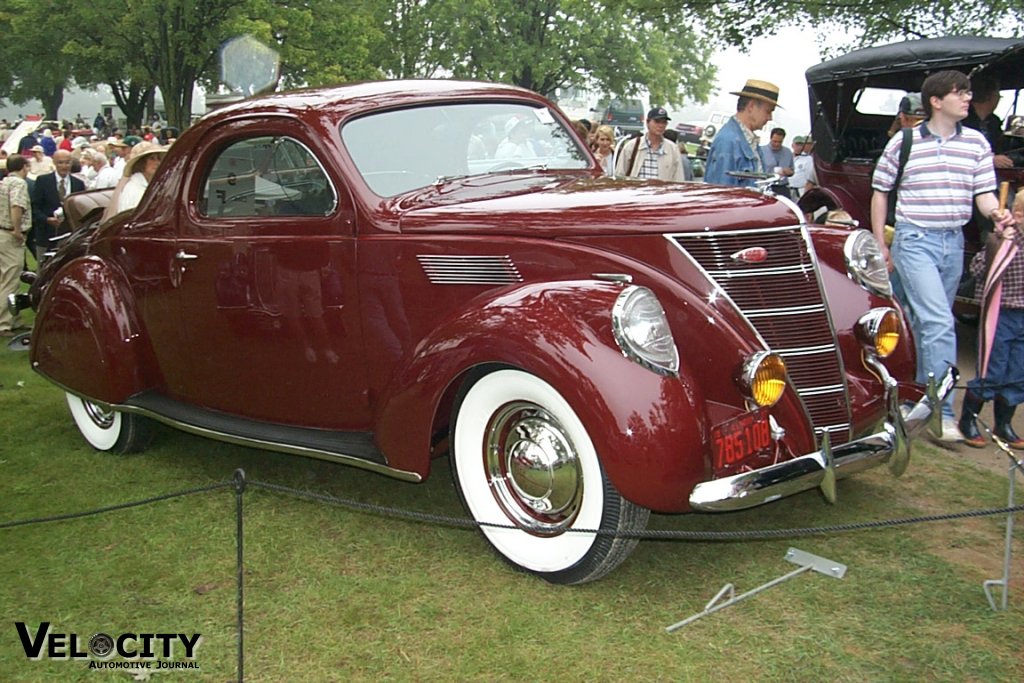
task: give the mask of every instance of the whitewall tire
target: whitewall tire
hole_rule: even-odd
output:
[[[606,478],[588,432],[568,402],[552,386],[537,377],[519,370],[502,369],[483,376],[465,391],[454,410],[451,444],[452,473],[467,509],[476,521],[509,527],[481,526],[481,532],[497,552],[511,564],[554,583],[574,584],[599,579],[624,561],[638,540],[572,531],[578,529],[643,530],[650,511],[626,501]]]
[[[123,454],[140,451],[146,447],[150,440],[150,429],[145,419],[137,415],[109,410],[96,403],[70,393],[66,393],[67,402],[74,421],[85,440],[97,450]]]

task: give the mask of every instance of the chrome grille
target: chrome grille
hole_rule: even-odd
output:
[[[761,337],[766,347],[784,358],[789,376],[820,439],[822,433],[828,430],[832,444],[846,443],[851,437],[849,403],[842,360],[820,283],[815,255],[809,246],[809,238],[801,227],[670,235],[669,239],[693,259],[730,299]],[[755,246],[767,250],[767,258],[759,263],[743,262],[732,257]]]
[[[417,258],[432,284],[471,284],[494,285],[511,284],[522,282],[523,278],[509,256],[505,255],[461,255],[457,256],[439,255],[418,255]]]

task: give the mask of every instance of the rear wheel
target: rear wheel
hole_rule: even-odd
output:
[[[134,414],[109,410],[96,403],[67,392],[66,397],[69,408],[76,425],[84,438],[94,449],[121,454],[143,451],[152,439],[150,425],[146,419]]]
[[[588,432],[566,400],[551,385],[525,372],[509,369],[492,372],[478,380],[464,393],[454,412],[451,447],[452,470],[463,501],[474,520],[511,528],[481,527],[484,537],[507,562],[553,583],[574,584],[599,579],[623,562],[639,540],[572,531],[576,529],[608,529],[621,532],[645,529],[650,511],[624,500],[604,474]]]

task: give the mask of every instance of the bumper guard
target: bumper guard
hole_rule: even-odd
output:
[[[836,500],[836,479],[887,462],[895,476],[901,475],[908,465],[910,456],[910,438],[929,422],[936,433],[941,429],[941,410],[935,410],[952,391],[959,376],[957,369],[951,366],[940,379],[930,378],[926,394],[916,403],[899,403],[898,385],[881,363],[869,361],[886,386],[887,416],[877,432],[833,448],[826,432],[823,437],[820,450],[790,460],[747,472],[698,484],[690,495],[690,505],[695,510],[711,512],[733,511],[757,506],[818,486],[830,503]]]

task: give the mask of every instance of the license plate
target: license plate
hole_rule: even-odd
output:
[[[713,449],[714,469],[719,470],[735,466],[751,456],[768,448],[771,444],[770,428],[767,408],[760,408],[752,412],[745,413],[737,417],[714,426],[711,433]]]

